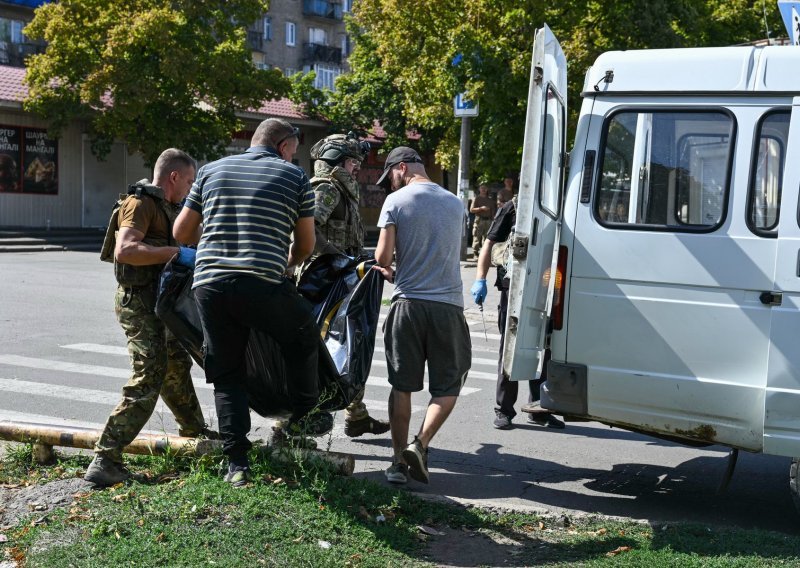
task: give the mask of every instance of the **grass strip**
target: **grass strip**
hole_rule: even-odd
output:
[[[680,524],[647,524],[594,517],[554,518],[515,513],[502,514],[421,500],[405,490],[355,478],[338,478],[321,463],[281,463],[253,454],[253,482],[240,489],[221,482],[218,457],[188,460],[169,456],[138,457],[128,461],[138,479],[109,489],[78,494],[70,507],[43,515],[39,512],[4,531],[7,541],[0,543],[0,559],[23,561],[26,567],[51,566],[334,566],[363,567],[452,565],[457,566],[552,566],[755,567],[800,565],[800,537],[762,531]],[[0,465],[0,483],[41,483],[81,475],[90,459],[85,456],[61,457],[55,467],[33,467],[24,444],[7,453]]]

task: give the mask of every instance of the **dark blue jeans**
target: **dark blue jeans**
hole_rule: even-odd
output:
[[[198,287],[194,290],[203,329],[205,346],[204,365],[207,381],[214,384],[215,402],[224,452],[233,463],[245,460],[250,446],[247,436],[251,425],[246,392],[243,387],[246,371],[245,354],[251,330],[260,330],[272,337],[281,348],[286,364],[289,395],[292,399],[294,416],[302,416],[317,404],[319,397],[317,370],[319,330],[312,316],[311,305],[298,294],[293,283],[287,280],[280,284],[271,284],[254,276],[236,275]]]

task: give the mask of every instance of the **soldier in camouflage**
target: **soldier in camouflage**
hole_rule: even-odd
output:
[[[119,227],[114,248],[115,273],[118,283],[115,299],[116,316],[127,337],[132,374],[123,391],[122,399],[112,412],[95,447],[96,456],[85,473],[85,479],[99,486],[114,484],[125,480],[129,475],[122,463],[122,449],[136,437],[149,419],[160,395],[174,415],[182,436],[215,435],[206,428],[201,408],[190,377],[191,358],[155,314],[158,276],[165,263],[177,254],[184,263],[190,264],[194,250],[177,246],[172,237],[172,224],[194,180],[196,169],[195,161],[186,153],[176,149],[168,149],[161,154],[155,165],[153,185],[144,179],[133,186],[134,192],[126,197],[119,210],[115,221]]]
[[[334,134],[316,143],[311,150],[311,157],[316,160],[314,176],[310,181],[315,194],[315,224],[316,240],[314,257],[324,253],[342,252],[350,256],[363,255],[364,231],[359,209],[360,193],[356,175],[370,148],[367,142],[358,140],[352,132],[347,135]],[[350,437],[358,437],[365,433],[380,434],[389,431],[389,423],[371,417],[363,401],[363,389],[345,410],[345,434]]]

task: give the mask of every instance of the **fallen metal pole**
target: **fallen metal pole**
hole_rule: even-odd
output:
[[[34,444],[36,460],[43,463],[52,459],[52,446],[92,449],[101,435],[100,431],[82,427],[6,421],[0,421],[0,439],[11,441]],[[180,456],[198,456],[215,453],[221,453],[222,443],[218,440],[200,439],[165,435],[141,434],[122,450],[126,453],[150,455],[160,455],[170,452]],[[274,455],[279,460],[285,462],[296,460],[320,460],[334,467],[337,472],[347,476],[352,475],[355,463],[352,455],[335,452],[327,452],[311,449],[290,447],[283,444],[268,444],[259,448],[263,452]]]

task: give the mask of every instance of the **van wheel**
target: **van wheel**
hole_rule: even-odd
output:
[[[798,513],[800,513],[800,458],[794,458],[790,468],[790,490],[795,507]]]

